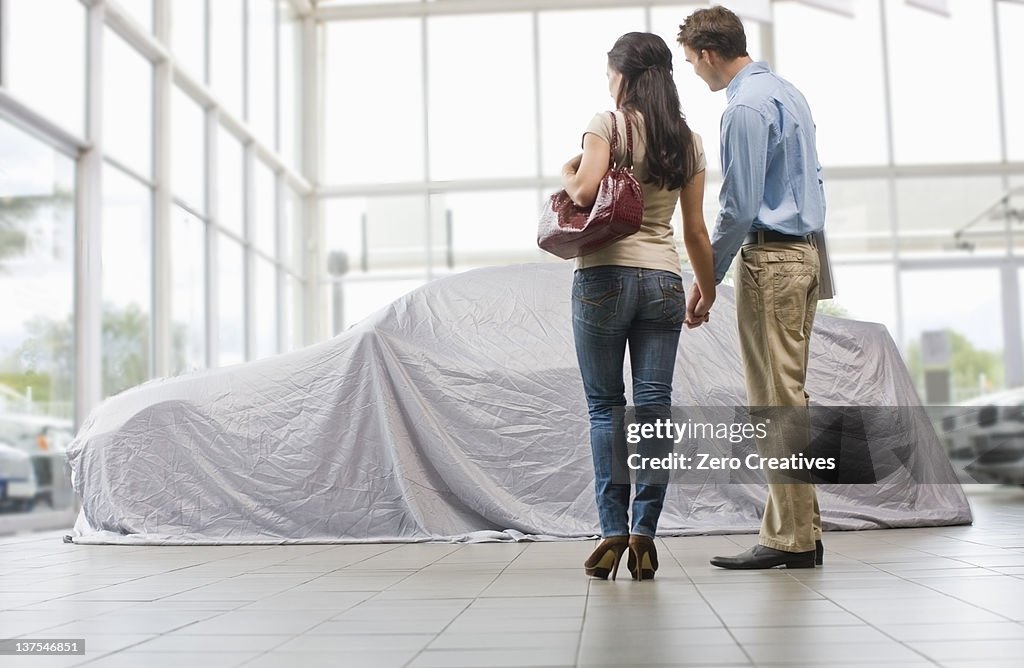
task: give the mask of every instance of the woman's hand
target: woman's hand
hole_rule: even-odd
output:
[[[702,293],[698,284],[694,282],[687,303],[685,323],[689,329],[694,329],[709,321],[709,316],[711,308],[716,298],[716,293],[713,288],[710,294]]]

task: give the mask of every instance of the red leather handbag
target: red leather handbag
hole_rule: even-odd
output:
[[[628,117],[625,113],[627,148],[625,165],[614,166],[614,158],[618,144],[617,123],[614,112],[609,112],[612,116],[611,150],[608,170],[602,179],[594,204],[588,208],[576,206],[564,189],[552,195],[541,211],[537,242],[540,248],[561,258],[568,259],[594,252],[638,231],[642,223],[644,207],[642,188],[633,175],[633,156],[632,129]]]

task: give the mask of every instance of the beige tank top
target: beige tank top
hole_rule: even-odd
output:
[[[680,190],[665,190],[645,182],[648,174],[645,164],[645,138],[642,117],[632,126],[634,175],[641,185],[644,198],[644,213],[642,225],[639,231],[598,251],[576,258],[576,269],[605,265],[627,266],[663,270],[681,274],[681,269],[671,223],[671,219],[680,195]],[[584,134],[593,133],[611,144],[612,123],[608,111],[595,114]],[[622,111],[615,111],[618,136],[617,152],[613,158],[617,164],[625,160],[626,152],[625,120]],[[706,161],[701,138],[698,134],[693,133],[696,173],[706,169]]]

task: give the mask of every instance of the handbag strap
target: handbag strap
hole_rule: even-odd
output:
[[[625,123],[627,144],[626,159],[628,164],[628,168],[632,169],[633,165],[633,153],[632,130],[628,116],[623,110],[623,115]],[[610,168],[614,163],[614,156],[617,150],[618,142],[617,121],[615,112],[610,111],[612,119],[612,136],[610,160],[609,162]]]

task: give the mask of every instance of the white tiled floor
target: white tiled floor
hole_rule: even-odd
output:
[[[661,567],[654,582],[618,581],[594,581],[583,576],[581,565],[594,542],[453,545],[437,544],[241,547],[96,547],[63,544],[56,533],[0,537],[0,637],[86,639],[85,657],[1,657],[0,665],[45,668],[53,666],[230,666],[303,668],[321,666],[754,666],[872,666],[1020,667],[1024,653],[1024,489],[976,489],[971,497],[976,517],[975,526],[825,534],[826,564],[814,570],[724,571],[708,566],[709,555],[736,552],[753,542],[754,536],[672,538],[659,540]]]

